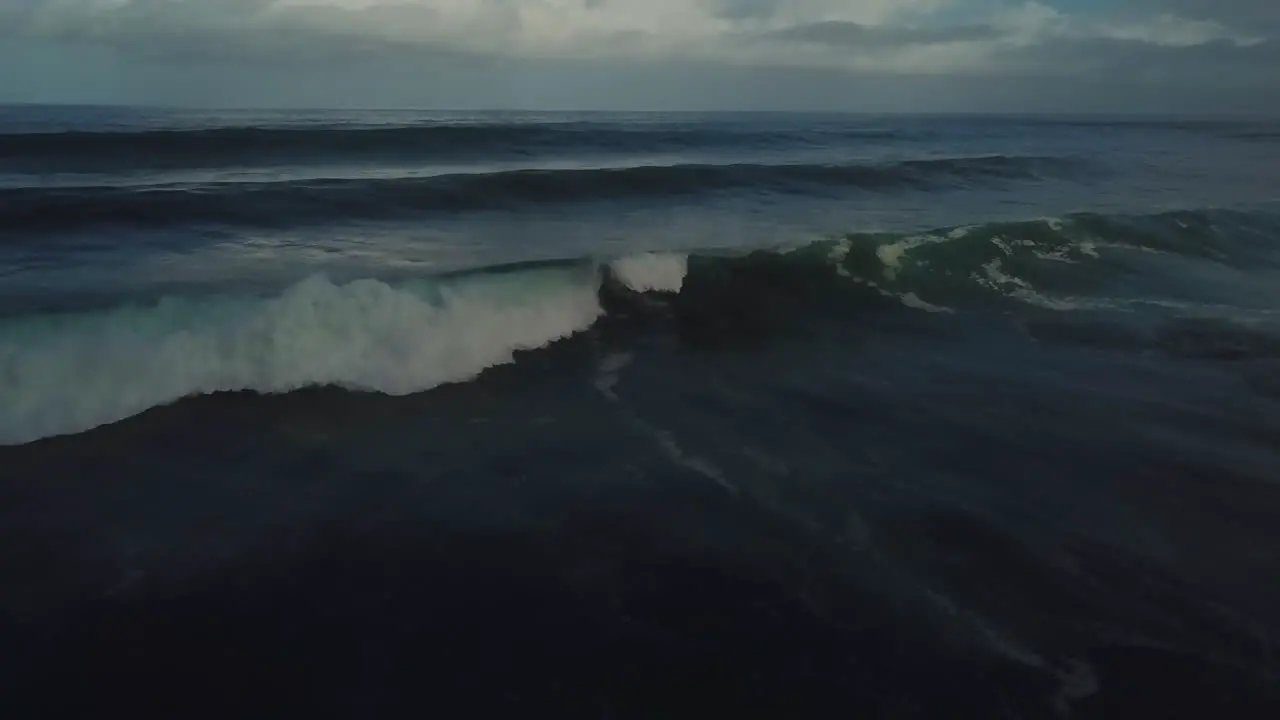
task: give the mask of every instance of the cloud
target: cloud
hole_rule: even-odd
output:
[[[715,76],[714,68],[745,68],[808,71],[817,83],[840,77],[1047,78],[1098,83],[1163,84],[1171,94],[1194,82],[1206,90],[1230,86],[1280,94],[1280,63],[1275,48],[1280,32],[1280,0],[1138,0],[1110,7],[1091,2],[1004,0],[0,0],[0,46],[57,48],[98,53],[122,63],[120,72],[149,76],[177,63],[246,67],[254,76],[293,66],[299,76],[348,64],[383,64],[370,75],[400,76],[408,67],[434,76],[421,84],[437,86],[448,73],[474,81],[476,68],[492,67],[529,85],[554,86],[556,78],[598,76],[579,67],[583,63],[618,77],[667,73],[666,86],[683,87],[694,78]],[[609,92],[610,83],[594,79],[582,82]],[[234,72],[227,70],[225,83],[234,83]]]
[[[229,57],[243,51],[294,50],[305,39],[340,51],[344,44],[441,47],[461,51],[534,57],[627,54],[644,51],[664,57],[673,50],[697,56],[697,46],[716,43],[743,31],[764,32],[812,22],[841,22],[877,25],[937,8],[947,0],[526,0],[143,0],[6,0],[14,4],[0,8],[0,30],[12,35],[109,45],[124,51],[152,52],[169,45],[177,53],[221,47]]]
[[[1194,19],[1215,21],[1238,28],[1267,26],[1273,31],[1280,26],[1280,4],[1272,0],[1129,0],[1127,4],[1139,12],[1164,13]]]
[[[1040,2],[995,3],[970,0],[526,0],[110,0],[11,0],[0,12],[0,33],[108,45],[125,52],[156,53],[296,53],[306,46],[342,53],[357,49],[428,47],[464,52],[537,57],[655,54],[744,59],[739,44],[744,35],[777,42],[863,50],[966,43],[1028,43],[1108,39],[1187,47],[1219,41],[1262,41],[1229,29],[1231,23],[1203,16],[1212,6],[1200,0],[1142,0],[1155,14],[1073,16]],[[1243,16],[1271,12],[1272,4],[1235,0]],[[1196,14],[1192,18],[1175,14],[1179,8]],[[752,47],[771,58],[759,43]]]
[[[1196,63],[1207,63],[1193,75],[1209,77],[1227,61],[1237,75],[1230,80],[1249,78],[1264,83],[1276,83],[1280,68],[1247,61],[1266,57],[1272,44],[1263,36],[1235,31],[1219,21],[1184,18],[1165,13],[1153,16],[1071,15],[1039,2],[999,6],[969,23],[889,23],[877,26],[837,21],[809,23],[757,34],[758,52],[782,63],[788,57],[801,62],[866,72],[995,76],[1031,75],[1096,77],[1107,71],[1146,81],[1158,78],[1173,80]]]

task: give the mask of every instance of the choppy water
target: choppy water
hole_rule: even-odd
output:
[[[1280,621],[1280,126],[1260,121],[752,115],[559,115],[380,113],[206,113],[31,107],[0,109],[0,634],[1,703],[21,716],[66,717],[104,709],[177,717],[292,712],[364,717],[526,711],[596,717],[664,717],[742,712],[782,716],[984,717],[1273,716],[1280,706],[1272,646]]]

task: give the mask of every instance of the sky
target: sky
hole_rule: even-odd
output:
[[[1280,0],[472,0],[0,0],[0,102],[91,103],[231,107],[676,110],[839,110],[873,112],[1085,112],[1280,113]]]

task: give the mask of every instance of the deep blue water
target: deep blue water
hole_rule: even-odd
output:
[[[1280,710],[1280,393],[1280,122],[1141,118],[229,112],[0,107],[0,707],[7,717],[482,716],[519,712],[566,717],[1276,717]]]

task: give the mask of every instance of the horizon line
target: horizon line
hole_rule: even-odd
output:
[[[649,108],[629,109],[607,108],[449,107],[414,106],[302,106],[198,105],[105,102],[40,101],[0,100],[0,109],[16,108],[105,109],[199,112],[320,113],[433,113],[456,114],[537,114],[662,115],[695,114],[704,115],[735,114],[807,115],[902,117],[1074,117],[1224,119],[1280,120],[1280,113],[1233,112],[1227,111],[1201,113],[1183,112],[1084,110],[1073,111],[1039,110],[872,110],[729,108]]]

